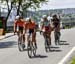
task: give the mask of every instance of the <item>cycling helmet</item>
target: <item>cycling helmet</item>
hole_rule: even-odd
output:
[[[16,16],[15,20],[16,18],[18,20],[20,16]]]
[[[29,17],[25,19],[27,20],[25,21],[28,21],[32,18]]]
[[[41,17],[46,18],[47,18],[47,15],[44,15]]]

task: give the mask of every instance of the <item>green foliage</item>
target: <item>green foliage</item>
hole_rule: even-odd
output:
[[[74,56],[70,62],[70,64],[75,64],[75,58]]]
[[[14,3],[12,4],[15,4],[16,7],[17,5],[21,7],[23,11],[25,8],[25,10],[32,7],[35,9],[38,8],[40,3],[48,2],[47,1],[47,0],[1,0],[1,2],[7,1],[5,2],[8,3],[10,1],[11,4],[11,1]]]

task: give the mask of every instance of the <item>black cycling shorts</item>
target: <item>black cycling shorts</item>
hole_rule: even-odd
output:
[[[22,34],[23,32],[23,27],[19,27],[19,30]]]
[[[29,29],[29,34],[30,36],[33,32],[34,34],[34,29]]]

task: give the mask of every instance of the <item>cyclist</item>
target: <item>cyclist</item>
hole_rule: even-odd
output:
[[[57,16],[56,14],[54,15],[53,16],[51,20],[51,22],[53,26],[54,33],[55,39],[55,43],[56,45],[60,43],[58,42],[57,44],[57,39],[56,41],[57,37],[56,34],[58,34],[60,38],[60,21]]]
[[[29,38],[32,34],[32,44],[34,42],[36,49],[37,49],[36,36],[36,27],[35,22],[30,19],[32,18],[27,18],[26,22],[27,20],[26,26],[26,30],[28,30],[28,34],[29,33],[27,37],[27,41],[29,42]],[[28,46],[30,45],[29,43]]]
[[[43,36],[45,37],[46,32],[49,36],[50,44],[51,46],[51,31],[50,20],[49,22],[46,15],[43,15],[42,21],[40,21],[41,25],[41,31],[43,31]]]
[[[25,42],[25,34],[24,36],[25,32],[24,27],[25,23],[21,16],[16,16],[16,18],[14,22],[14,35],[16,32],[19,38],[20,34],[20,32],[23,38],[23,42]],[[23,44],[24,46],[25,48],[25,43]]]

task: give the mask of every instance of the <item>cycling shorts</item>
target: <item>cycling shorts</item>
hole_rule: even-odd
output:
[[[23,32],[23,27],[18,27],[19,30],[22,34]]]
[[[29,29],[29,34],[30,36],[33,32],[34,34],[34,29]]]

